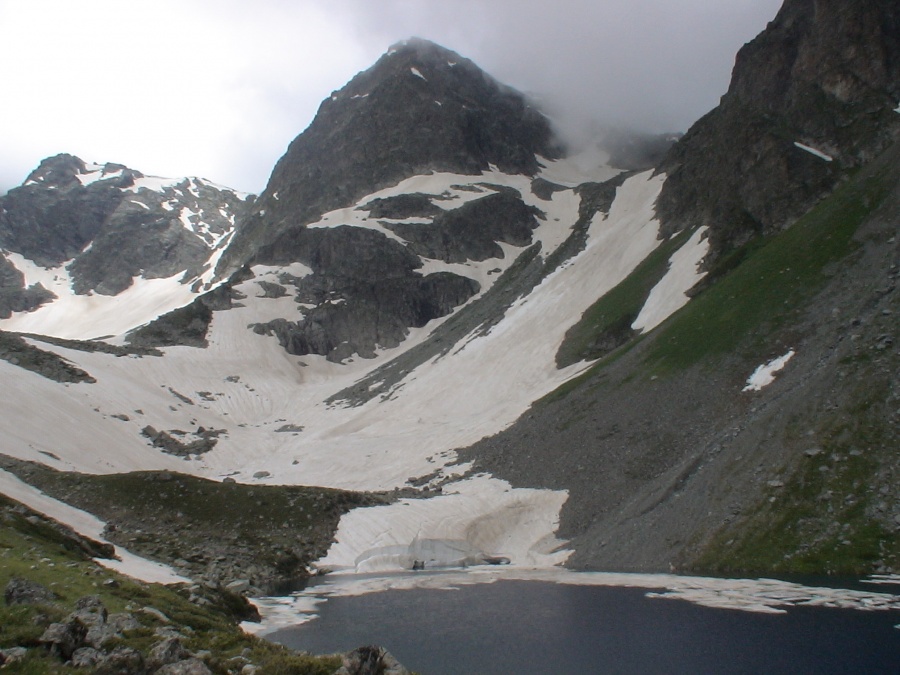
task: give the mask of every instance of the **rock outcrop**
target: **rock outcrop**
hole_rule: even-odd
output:
[[[849,171],[872,159],[900,136],[900,116],[895,111],[900,101],[900,7],[890,0],[788,0],[767,29],[738,52],[730,88],[717,108],[698,121],[668,155],[660,168],[670,174],[657,205],[666,233],[697,226],[709,226],[713,258],[740,246],[755,236],[778,230],[830,192]]]

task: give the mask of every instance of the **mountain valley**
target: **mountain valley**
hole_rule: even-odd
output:
[[[896,289],[900,267],[900,10],[885,1],[788,0],[764,33],[741,50],[723,102],[684,134],[599,138],[581,148],[565,147],[540,109],[460,55],[422,39],[401,43],[323,102],[314,121],[288,148],[261,195],[246,195],[200,178],[161,179],[116,164],[94,165],[68,154],[51,157],[0,202],[0,492],[78,531],[74,508],[100,518],[103,531],[81,533],[157,563],[150,582],[175,576],[253,596],[291,588],[318,574],[390,573],[507,564],[512,568],[732,574],[891,575],[900,571],[900,460]]]

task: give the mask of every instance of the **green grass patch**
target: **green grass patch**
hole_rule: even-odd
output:
[[[878,207],[894,184],[894,176],[889,174],[890,166],[886,165],[846,184],[786,230],[762,242],[754,242],[734,254],[735,267],[688,304],[660,328],[646,359],[653,372],[662,373],[687,367],[708,356],[723,354],[740,349],[755,353],[772,332],[781,328],[826,281],[825,267],[851,254],[856,245],[852,237],[860,224]]]
[[[690,566],[691,570],[726,574],[731,573],[831,574],[854,575],[872,573],[880,566],[897,568],[900,564],[900,539],[890,518],[892,501],[896,499],[892,476],[896,462],[887,405],[891,383],[873,376],[861,380],[848,405],[837,414],[824,417],[815,431],[817,453],[802,456],[795,467],[787,467],[789,476],[783,487],[768,487],[760,505],[745,516],[720,530]],[[799,439],[787,438],[787,444],[795,444]]]
[[[557,367],[563,368],[585,360],[594,360],[603,356],[631,339],[634,335],[631,325],[639,314],[653,288],[665,275],[671,255],[687,241],[693,231],[685,231],[661,244],[622,281],[588,308],[577,323],[568,330],[556,356]]]

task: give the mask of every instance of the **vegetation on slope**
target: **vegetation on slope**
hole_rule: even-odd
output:
[[[188,652],[200,658],[214,674],[238,673],[249,663],[259,667],[258,675],[287,673],[316,675],[334,672],[340,665],[340,657],[315,657],[294,652],[244,633],[236,622],[252,613],[252,609],[243,598],[227,592],[200,586],[165,586],[138,582],[101,567],[48,520],[5,497],[0,496],[0,587],[6,589],[13,578],[43,585],[54,595],[51,601],[20,604],[0,603],[0,660],[12,672],[35,674],[97,672],[94,667],[78,668],[67,666],[40,639],[51,623],[63,622],[82,597],[95,596],[109,612],[130,614],[140,624],[104,644],[101,651],[107,655],[114,650],[135,649],[146,662],[152,647],[163,641],[165,635],[181,635],[179,639]]]
[[[171,564],[184,574],[220,585],[244,579],[258,591],[269,591],[286,584],[296,583],[308,577],[307,566],[327,552],[341,515],[355,507],[385,502],[385,497],[330,489],[295,486],[267,486],[215,481],[169,472],[137,472],[125,474],[93,475],[57,471],[43,466],[0,456],[0,465],[51,496],[96,515],[108,523],[107,539],[145,557]]]
[[[764,347],[767,338],[797,317],[804,305],[828,280],[828,266],[843,259],[858,246],[853,237],[858,227],[881,203],[896,183],[897,165],[884,161],[868,169],[858,178],[847,183],[786,230],[764,241],[751,241],[739,255],[744,258],[732,271],[724,276],[675,315],[662,327],[647,357],[654,371],[660,374],[687,367],[703,359],[735,351],[755,358]]]
[[[691,233],[686,231],[670,238],[658,247],[623,281],[600,298],[584,313],[579,321],[568,330],[556,356],[557,367],[564,368],[577,362],[598,359],[634,338],[638,334],[630,326],[636,320],[652,289],[665,275],[671,255],[687,241]]]

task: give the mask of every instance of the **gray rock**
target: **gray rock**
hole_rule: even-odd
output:
[[[7,605],[36,604],[48,604],[55,601],[56,595],[48,588],[37,582],[18,577],[13,577],[7,584],[4,594],[4,598]]]
[[[71,665],[76,668],[94,668],[104,658],[104,654],[100,651],[92,647],[81,647],[74,651],[71,660]]]
[[[110,653],[106,655],[97,663],[93,672],[97,675],[131,675],[145,672],[145,664],[143,656],[138,650],[128,647],[120,646],[113,649]]]
[[[163,666],[156,671],[156,675],[213,675],[213,672],[204,662],[197,658],[190,658]]]
[[[28,654],[28,650],[23,647],[13,647],[6,649],[0,649],[0,666],[5,667],[11,666],[24,660]]]
[[[357,648],[342,657],[342,667],[335,671],[335,675],[410,675],[409,671],[398,662],[389,652],[379,646],[372,645]]]
[[[108,616],[107,620],[107,624],[114,628],[119,632],[134,630],[141,628],[141,624],[133,614],[129,613],[116,613]]]
[[[170,637],[153,646],[149,652],[147,661],[150,668],[157,668],[188,659],[191,655],[184,647],[179,639],[175,637]]]
[[[64,623],[53,623],[49,625],[39,639],[40,643],[47,647],[50,653],[66,661],[70,659],[75,650],[83,646],[87,631],[86,627],[76,621]]]
[[[227,584],[225,588],[230,591],[236,593],[243,593],[250,589],[251,584],[248,579],[240,579],[231,582]]]

